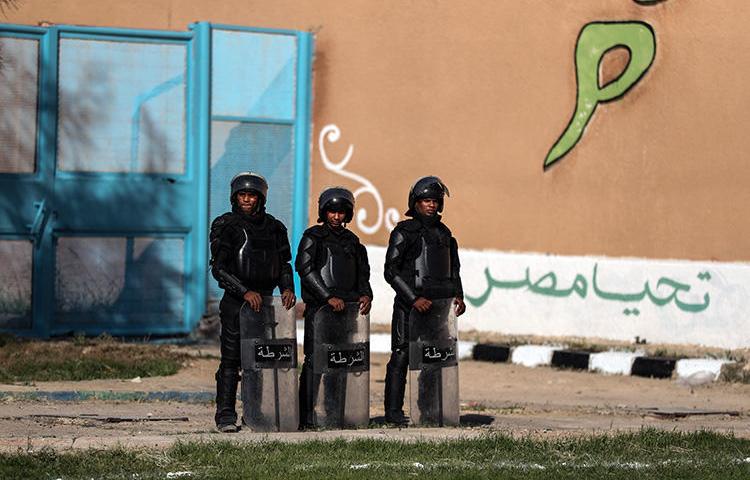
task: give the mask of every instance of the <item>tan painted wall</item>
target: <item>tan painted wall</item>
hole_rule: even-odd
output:
[[[654,6],[641,6],[632,0],[496,0],[302,1],[192,0],[25,0],[18,10],[7,14],[5,22],[31,24],[44,20],[56,23],[184,30],[193,20],[316,31],[312,192],[332,183],[358,187],[323,168],[317,142],[320,129],[335,123],[343,132],[339,142],[326,147],[331,161],[339,161],[350,143],[355,153],[347,169],[370,179],[381,192],[385,205],[403,212],[407,190],[416,177],[429,173],[441,175],[454,193],[447,203],[446,218],[462,246],[503,250],[687,259],[750,260],[750,228],[745,207],[750,199],[750,176],[746,156],[750,148],[750,95],[747,88],[750,73],[749,1],[743,0],[669,0]],[[637,20],[648,22],[656,32],[657,54],[651,70],[622,100],[599,107],[577,147],[546,173],[541,169],[545,155],[565,127],[575,106],[576,84],[573,56],[578,31],[591,20]],[[374,235],[362,235],[365,242],[384,244],[388,233],[383,227]],[[372,218],[375,205],[371,198],[359,198]]]

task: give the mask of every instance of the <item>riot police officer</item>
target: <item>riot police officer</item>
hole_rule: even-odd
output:
[[[217,384],[215,421],[218,429],[223,432],[233,432],[237,430],[235,405],[241,360],[239,313],[243,302],[247,302],[254,311],[260,311],[264,295],[271,295],[277,286],[280,290],[284,307],[290,308],[296,303],[291,264],[291,251],[286,226],[265,211],[268,188],[267,182],[261,175],[250,172],[241,172],[231,180],[230,202],[233,210],[216,218],[212,223],[210,233],[211,273],[225,291],[220,303],[221,337],[221,358],[219,368],[215,376]]]
[[[385,382],[385,417],[387,422],[402,425],[408,423],[403,411],[404,396],[409,358],[409,315],[412,308],[423,314],[431,309],[433,299],[454,297],[456,315],[461,315],[465,310],[457,242],[446,225],[442,223],[440,214],[444,206],[444,197],[450,193],[444,183],[437,176],[427,176],[417,180],[410,190],[408,198],[408,210],[405,215],[413,218],[399,222],[391,233],[385,259],[384,274],[386,280],[395,291],[392,321],[391,356],[387,366]]]
[[[302,295],[305,305],[304,361],[300,381],[300,428],[314,426],[313,413],[315,398],[320,376],[313,373],[313,343],[314,335],[313,318],[320,308],[328,303],[334,312],[343,312],[346,302],[359,302],[359,311],[363,316],[369,312],[373,295],[369,280],[370,269],[366,250],[355,234],[345,227],[353,218],[354,198],[350,191],[342,187],[326,188],[320,195],[318,202],[318,225],[308,228],[301,239],[295,264],[295,268],[301,279]]]

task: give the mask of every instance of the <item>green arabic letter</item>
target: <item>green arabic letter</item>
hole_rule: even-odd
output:
[[[604,300],[608,300],[628,302],[636,302],[640,301],[645,297],[647,289],[645,285],[643,291],[636,293],[622,293],[610,292],[600,289],[598,283],[598,263],[594,264],[592,278],[592,286],[595,294]]]
[[[708,293],[705,293],[703,299],[703,304],[693,304],[685,303],[679,300],[679,298],[675,298],[675,302],[678,308],[686,312],[694,313],[698,313],[703,311],[709,307],[710,303],[710,298]]]
[[[477,297],[473,297],[469,295],[465,295],[466,300],[474,307],[479,307],[483,305],[488,299],[493,289],[492,281],[493,280],[488,267],[484,269],[485,278],[487,282],[487,287],[481,295]]]
[[[550,150],[544,162],[544,170],[556,162],[573,149],[582,136],[598,104],[619,99],[642,78],[653,62],[656,49],[656,42],[653,28],[646,23],[638,21],[628,22],[593,22],[584,26],[577,41],[575,56],[577,81],[577,102],[575,111],[566,129]],[[630,52],[629,63],[619,77],[604,86],[599,85],[599,68],[601,60],[608,51],[621,46]]]

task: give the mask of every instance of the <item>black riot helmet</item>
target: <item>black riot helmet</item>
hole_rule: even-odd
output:
[[[259,208],[263,208],[265,205],[268,189],[268,184],[264,177],[256,173],[250,172],[241,172],[234,177],[230,183],[231,188],[230,201],[234,206],[236,199],[236,194],[241,191],[249,191],[259,196]]]
[[[439,177],[435,176],[426,176],[417,180],[411,188],[409,192],[408,203],[409,210],[404,215],[413,217],[415,213],[415,205],[418,199],[434,199],[438,201],[438,213],[442,212],[444,204],[444,196],[450,196],[449,190]]]
[[[318,201],[318,223],[325,223],[325,211],[344,211],[346,215],[343,223],[348,223],[352,220],[355,200],[351,191],[343,187],[330,187],[323,190],[320,195]]]

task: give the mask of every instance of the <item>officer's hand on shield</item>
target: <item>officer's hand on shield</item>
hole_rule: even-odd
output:
[[[287,289],[282,292],[281,297],[283,306],[288,310],[294,306],[296,302],[296,297],[290,289]]]
[[[252,291],[248,290],[244,295],[243,298],[250,306],[255,312],[260,312],[262,305],[262,296],[257,292]]]
[[[456,316],[460,316],[465,312],[466,308],[463,298],[455,297],[454,301]]]
[[[333,309],[335,312],[339,312],[344,310],[345,308],[345,303],[341,298],[335,297],[331,297],[327,302]]]
[[[426,313],[430,309],[432,305],[431,301],[423,297],[418,297],[413,304],[413,308],[415,309],[420,313]]]
[[[369,312],[371,308],[371,301],[370,297],[366,296],[363,296],[359,297],[359,308],[360,306],[359,312],[363,315],[367,315]]]

